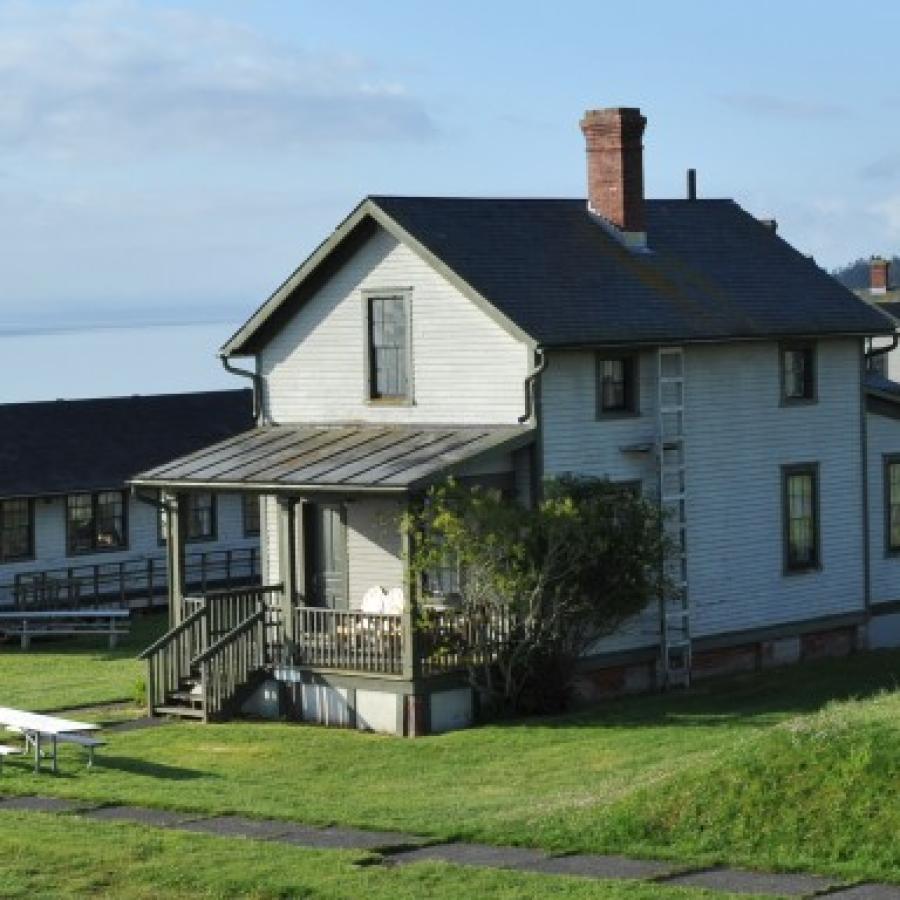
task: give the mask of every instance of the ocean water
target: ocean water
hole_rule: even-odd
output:
[[[74,329],[55,332],[42,331],[12,335],[0,335],[0,403],[209,390],[248,387],[249,381],[224,371],[216,355],[218,349],[236,329],[239,323],[227,323]]]

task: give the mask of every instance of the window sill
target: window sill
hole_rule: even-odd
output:
[[[378,407],[411,407],[415,405],[414,399],[406,398],[368,398],[364,401],[367,406]]]
[[[111,547],[100,547],[84,550],[77,550],[67,549],[66,557],[80,557],[101,554],[108,554],[128,551],[129,547],[126,545]]]
[[[822,566],[819,564],[815,564],[807,567],[799,568],[784,568],[782,574],[785,577],[791,578],[793,577],[814,574],[822,571]]]
[[[811,398],[788,398],[782,397],[780,403],[780,407],[801,407],[814,406],[819,402],[817,397]]]
[[[595,420],[599,422],[610,420],[631,419],[636,419],[641,417],[641,410],[623,410],[619,411],[597,411],[595,414]]]

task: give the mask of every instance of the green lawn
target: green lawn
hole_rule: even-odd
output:
[[[145,665],[136,659],[137,654],[166,630],[166,615],[156,614],[132,616],[130,632],[114,651],[108,649],[103,637],[90,637],[35,641],[30,651],[22,651],[17,639],[0,645],[0,704],[37,711],[47,711],[68,708],[90,703],[99,703],[134,698],[137,681],[145,676]]]
[[[697,862],[723,861],[762,868],[801,868],[900,881],[900,694],[890,692],[900,671],[900,653],[882,652],[777,671],[696,688],[693,692],[618,701],[581,714],[498,724],[436,737],[412,740],[283,723],[181,724],[111,735],[96,769],[86,771],[76,748],[64,747],[61,776],[33,775],[25,761],[9,764],[0,778],[0,792],[44,794],[190,810],[278,817],[310,823],[407,830],[430,836],[539,846],[558,851],[588,850],[625,852]],[[36,680],[20,704],[58,706]]]
[[[611,900],[704,900],[729,895],[634,883],[597,882],[575,878],[473,869],[434,863],[395,868],[354,865],[364,854],[335,851],[318,851],[268,843],[162,831],[129,825],[92,822],[65,817],[0,813],[0,857],[3,876],[0,893],[5,898],[66,897],[165,898],[229,897],[272,898],[365,898],[389,900],[425,897],[450,900],[466,897],[517,898],[607,898]]]

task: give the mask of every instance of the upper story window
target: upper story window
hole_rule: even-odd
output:
[[[109,551],[123,549],[127,546],[126,498],[122,491],[104,491],[99,493],[71,495],[66,498],[67,516],[67,550],[69,554]]]
[[[886,550],[889,554],[900,553],[900,456],[889,456],[884,459],[884,494],[885,510]]]
[[[397,292],[366,296],[367,334],[368,399],[378,401],[407,401],[411,400],[410,381],[411,355],[410,348],[410,309],[408,293]]]
[[[888,370],[888,353],[881,353],[874,356],[867,356],[866,361],[867,370],[885,378],[889,377]],[[867,340],[867,351],[870,352],[877,347],[871,338]]]
[[[799,572],[819,568],[820,560],[818,469],[816,464],[785,466],[782,471],[783,485],[784,563],[786,572]]]
[[[261,528],[261,518],[260,499],[259,495],[253,494],[243,494],[242,500],[243,533],[245,537],[259,536]]]
[[[816,360],[815,345],[810,342],[795,342],[781,345],[782,399],[785,404],[811,402],[816,399]]]
[[[215,540],[217,531],[217,521],[215,496],[210,492],[195,492],[188,494],[185,540],[189,542],[194,541]],[[161,506],[159,511],[158,526],[159,543],[166,543],[167,527],[167,512],[165,507]]]
[[[638,358],[636,354],[621,354],[599,353],[596,358],[597,416],[637,414],[638,410]]]
[[[0,563],[30,558],[34,551],[33,504],[27,499],[0,500]]]

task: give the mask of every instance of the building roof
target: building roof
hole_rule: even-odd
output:
[[[135,473],[253,427],[252,390],[231,390],[210,392],[7,404],[0,405],[0,496],[40,496],[121,488]]]
[[[734,340],[803,335],[891,333],[893,324],[731,200],[646,200],[648,253],[626,249],[586,208],[584,199],[478,199],[376,196],[367,198],[221,349],[224,354],[252,353],[267,340],[274,327],[310,295],[300,288],[336,249],[373,219],[455,280],[466,293],[490,306],[502,321],[539,344],[549,347]]]
[[[358,492],[401,492],[422,484],[484,454],[510,451],[533,440],[533,427],[513,426],[312,425],[262,426],[139,475],[132,481],[134,485],[160,487],[203,487],[252,491],[269,490],[305,492],[325,491]]]

